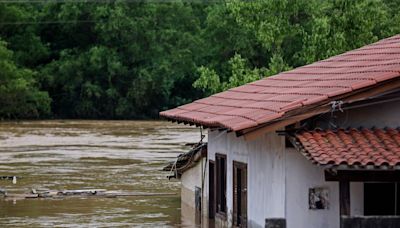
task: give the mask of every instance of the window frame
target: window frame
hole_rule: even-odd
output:
[[[247,227],[248,217],[248,172],[247,163],[240,162],[234,160],[232,168],[233,173],[232,174],[233,206],[233,223],[234,227]],[[239,185],[240,183],[240,188],[241,192],[238,192]],[[240,175],[240,181],[238,179]],[[240,218],[237,216],[240,214]]]
[[[215,190],[216,188],[215,195],[215,215],[223,219],[226,219],[227,211],[227,199],[226,195],[227,191],[227,156],[224,154],[215,153]],[[223,167],[221,167],[221,161],[224,161]],[[222,205],[223,207],[220,206]]]

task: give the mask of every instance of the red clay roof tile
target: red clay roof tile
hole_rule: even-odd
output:
[[[322,102],[328,103],[335,97],[357,90],[369,87],[383,81],[400,77],[400,34],[369,45],[308,65],[301,67],[231,89],[174,109],[161,112],[160,116],[170,119],[198,124],[210,127],[221,127],[236,131],[253,127],[273,121],[283,116],[289,111]],[[390,130],[396,137],[400,138],[397,130]],[[355,134],[352,140],[363,141],[358,139]]]
[[[301,131],[295,135],[298,143],[298,147],[306,157],[313,161],[322,165],[330,164],[335,166],[344,165],[352,166],[353,165],[362,165],[360,166],[372,165],[377,167],[384,166],[395,166],[400,165],[400,134],[398,130],[388,128],[387,130],[379,129],[356,129],[352,128],[347,130],[342,129],[336,130],[325,130]]]

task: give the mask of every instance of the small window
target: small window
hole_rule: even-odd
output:
[[[364,183],[364,215],[399,215],[400,213],[398,209],[400,205],[399,204],[399,188],[398,183],[391,182],[393,183]]]
[[[247,227],[247,164],[239,162],[233,161],[233,224],[237,227]]]
[[[221,214],[226,215],[226,179],[226,169],[227,171],[226,155],[216,154],[216,205],[215,210],[216,208],[216,213],[220,213]]]
[[[209,217],[210,219],[214,219],[215,217],[215,204],[216,206],[215,199],[215,190],[216,192],[215,185],[215,162],[211,160],[209,162]]]

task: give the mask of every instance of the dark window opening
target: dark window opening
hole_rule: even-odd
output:
[[[195,224],[201,224],[201,211],[202,205],[201,207],[202,196],[202,192],[201,188],[200,188],[196,186],[195,189]]]
[[[399,187],[398,183],[392,183],[364,183],[364,215],[400,215],[399,192]]]
[[[285,148],[294,148],[294,146],[291,141],[290,142],[289,136],[285,136]]]
[[[224,155],[216,154],[216,206],[216,213],[219,213],[226,214],[226,162],[226,156]]]
[[[214,219],[215,217],[215,162],[213,161],[209,161],[209,217],[210,219]]]
[[[292,124],[285,127],[286,134],[285,137],[285,148],[294,148],[294,146],[290,140],[289,136],[290,137],[292,137],[287,134],[290,132],[290,131],[295,129],[296,125],[297,124]]]
[[[235,226],[240,227],[247,227],[247,166],[246,164],[234,161],[233,164],[233,222]]]

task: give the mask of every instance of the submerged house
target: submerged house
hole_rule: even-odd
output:
[[[204,186],[204,181],[205,167],[207,163],[207,143],[203,143],[201,139],[199,143],[195,144],[191,150],[178,156],[176,160],[165,166],[163,170],[170,172],[169,179],[174,178],[181,180],[181,221],[183,226],[193,226],[201,223],[202,216],[201,211],[202,213],[202,198]]]
[[[400,67],[400,34],[346,53],[216,94],[161,113],[162,117],[180,123],[193,124],[208,129],[207,155],[204,159],[203,173],[190,175],[191,180],[186,179],[182,181],[194,197],[196,189],[186,183],[204,183],[194,187],[201,188],[201,214],[214,220],[216,226],[265,227],[400,227],[400,194]],[[183,200],[197,200],[189,197]]]

